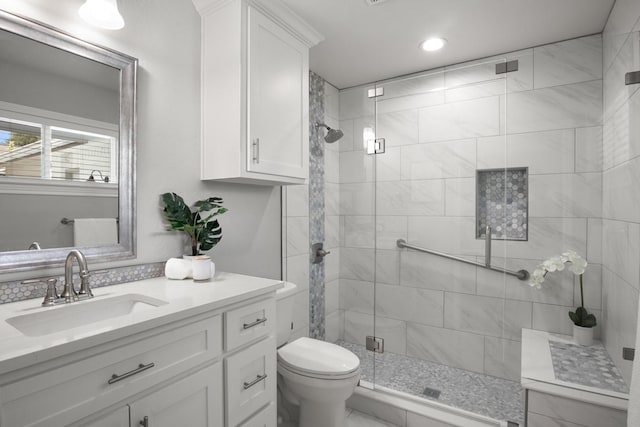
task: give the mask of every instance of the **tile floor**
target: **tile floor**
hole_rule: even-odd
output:
[[[402,355],[387,352],[375,355],[375,384],[449,405],[500,420],[512,421],[524,426],[524,393],[519,383],[447,366]],[[338,344],[352,351],[360,358],[362,379],[374,383],[374,360],[373,353],[367,352],[364,346],[339,341]],[[430,396],[424,394],[427,387],[436,391]]]

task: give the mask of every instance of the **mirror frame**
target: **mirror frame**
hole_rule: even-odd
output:
[[[112,67],[120,71],[119,103],[120,107],[119,118],[119,137],[118,162],[119,168],[118,191],[118,201],[119,205],[118,244],[101,246],[80,248],[89,261],[102,262],[134,258],[136,253],[136,173],[135,169],[136,157],[135,142],[137,117],[136,113],[137,59],[109,49],[86,42],[48,25],[37,21],[25,18],[0,10],[0,29],[13,33]],[[0,252],[0,273],[30,270],[62,266],[71,247],[49,249]]]

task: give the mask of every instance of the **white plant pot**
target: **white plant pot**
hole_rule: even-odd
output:
[[[573,327],[573,337],[576,344],[583,346],[591,346],[593,343],[593,339],[594,327],[584,327],[578,326],[574,324]]]
[[[211,267],[210,274],[206,280],[209,280],[210,278],[214,278],[215,274],[215,264],[212,260],[211,263]],[[202,257],[203,255],[200,255],[196,256],[188,255],[184,254],[182,257],[184,260],[188,260],[193,262],[193,259],[197,257]],[[190,273],[189,278],[193,278],[193,268]],[[197,282],[199,280],[197,279],[196,279]],[[204,255],[205,256],[207,257],[209,256]]]

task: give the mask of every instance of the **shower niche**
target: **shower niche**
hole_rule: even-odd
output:
[[[524,241],[528,240],[528,167],[510,168],[477,170],[476,175],[476,239],[486,239],[486,227],[489,226],[491,230],[491,239],[498,240],[509,240]]]

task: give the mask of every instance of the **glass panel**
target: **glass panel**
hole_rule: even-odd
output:
[[[361,386],[372,386],[374,381],[373,353],[365,349],[367,337],[375,337],[374,322],[374,288],[376,259],[375,250],[375,222],[374,210],[375,202],[374,179],[375,173],[373,156],[367,154],[367,143],[375,138],[376,127],[375,118],[375,98],[369,98],[369,91],[375,92],[375,85],[365,85],[340,91],[340,118],[339,127],[345,134],[337,143],[324,145],[338,151],[339,159],[340,266],[340,305],[344,319],[340,343],[351,350],[359,356],[362,369]]]
[[[493,259],[485,259],[485,240],[476,237],[476,174],[479,169],[498,169],[502,180],[505,175],[505,127],[504,110],[507,81],[506,74],[496,74],[496,63],[504,63],[503,59],[484,61],[379,83],[374,114],[377,141],[384,139],[384,152],[372,156],[375,187],[374,315],[375,335],[384,338],[385,353],[375,355],[375,387],[406,393],[498,419],[522,422],[521,392],[516,350],[519,339],[511,328],[505,328],[505,317],[516,307],[507,300],[505,273],[483,268],[486,264],[496,267],[506,266],[506,241],[492,240]],[[398,238],[418,247],[460,258],[468,263],[416,250],[398,248]],[[506,187],[506,180],[495,185]]]

